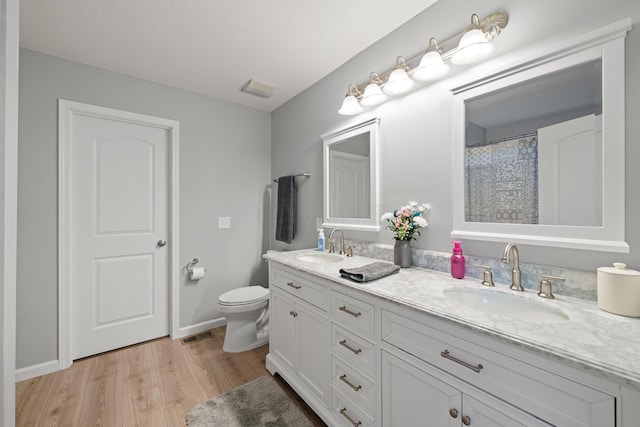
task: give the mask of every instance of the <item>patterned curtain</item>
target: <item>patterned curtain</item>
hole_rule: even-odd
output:
[[[465,149],[465,183],[466,187],[465,218],[467,222],[478,222],[532,224],[538,224],[538,185],[537,136],[485,144]]]

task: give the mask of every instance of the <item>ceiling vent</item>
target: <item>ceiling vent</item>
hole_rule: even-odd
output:
[[[258,81],[254,79],[250,79],[242,89],[243,92],[263,98],[270,98],[275,90],[275,87],[263,82]]]

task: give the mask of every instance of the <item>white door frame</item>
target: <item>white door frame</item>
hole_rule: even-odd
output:
[[[74,175],[71,158],[72,154],[71,146],[73,135],[73,121],[75,116],[90,116],[149,126],[155,126],[167,130],[169,134],[169,174],[170,178],[169,189],[169,252],[169,314],[169,329],[171,337],[178,336],[179,324],[179,218],[179,122],[145,115],[59,99],[58,172],[58,308],[59,315],[58,334],[58,370],[72,366],[72,304],[71,261],[72,201],[71,192]]]

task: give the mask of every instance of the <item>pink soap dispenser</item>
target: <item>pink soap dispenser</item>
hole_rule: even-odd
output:
[[[464,278],[465,274],[465,259],[462,250],[460,241],[454,241],[453,255],[451,257],[451,276],[455,278],[460,279]]]

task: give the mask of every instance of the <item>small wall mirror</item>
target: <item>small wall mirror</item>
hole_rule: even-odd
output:
[[[451,237],[629,253],[629,247],[624,241],[624,37],[597,44],[590,43],[585,48],[575,47],[569,54],[557,55],[554,59],[544,58],[454,91],[455,138],[454,189],[454,230]]]
[[[323,135],[324,188],[323,226],[356,230],[379,231],[379,227],[377,167],[378,135],[379,119],[375,118],[358,124]]]

